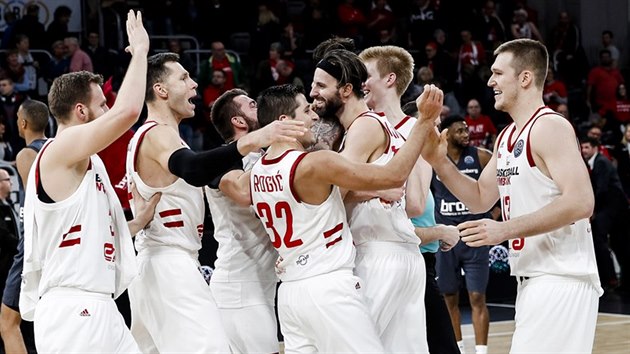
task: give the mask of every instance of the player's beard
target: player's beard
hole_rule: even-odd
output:
[[[337,113],[343,105],[340,94],[336,90],[335,96],[330,99],[325,100],[322,107],[315,105],[315,111],[318,115],[320,117],[324,119],[333,119],[338,120]]]

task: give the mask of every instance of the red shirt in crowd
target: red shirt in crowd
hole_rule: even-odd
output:
[[[469,129],[469,134],[470,146],[482,146],[483,148],[484,141],[488,135],[491,136],[496,135],[497,131],[496,128],[491,120],[488,116],[481,114],[477,118],[473,118],[468,115],[464,118]]]

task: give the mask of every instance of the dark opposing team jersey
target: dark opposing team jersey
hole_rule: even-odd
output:
[[[435,201],[435,215],[436,223],[448,225],[457,225],[465,221],[474,220],[490,217],[490,213],[476,214],[472,214],[466,206],[453,195],[439,179],[434,172],[432,179],[431,186]],[[468,146],[463,150],[459,161],[455,164],[459,171],[477,180],[479,177],[483,168],[479,160],[477,147]]]

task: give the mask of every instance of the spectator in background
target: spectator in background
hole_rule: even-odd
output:
[[[5,28],[1,38],[0,49],[7,49],[12,47],[14,34],[14,29],[16,21],[16,14],[12,11],[4,11],[4,16]]]
[[[439,21],[440,19],[439,12],[430,0],[414,0],[412,5],[411,12],[408,18],[408,46],[413,49],[421,50],[431,39],[431,37],[436,29],[439,28]]]
[[[307,15],[304,24],[304,38],[303,43],[305,49],[313,49],[323,42],[331,37],[332,33],[331,31],[333,27],[332,20],[325,11],[322,5],[316,0],[311,0],[305,11]]]
[[[363,42],[362,32],[364,34],[367,23],[367,18],[361,9],[355,5],[355,0],[344,0],[337,6],[337,17],[339,28],[338,35],[354,39],[360,46]]]
[[[616,108],[614,113],[614,117],[616,121],[620,124],[625,124],[630,122],[630,99],[625,84],[620,84],[617,89],[617,95]]]
[[[514,39],[519,39],[524,38],[537,40],[543,42],[542,37],[538,29],[534,23],[528,20],[528,12],[524,9],[519,9],[514,11],[514,15],[513,22],[511,26],[511,34]]]
[[[110,58],[108,50],[104,47],[100,45],[100,37],[98,32],[94,31],[89,31],[87,39],[87,45],[83,47],[83,51],[88,54],[92,63],[94,72],[100,74],[106,78],[110,77],[113,73],[113,70],[111,68]]]
[[[609,30],[602,31],[602,49],[606,49],[610,51],[611,55],[613,69],[618,67],[618,62],[620,57],[620,53],[619,49],[613,44],[614,38],[613,32]]]
[[[189,54],[184,52],[182,48],[181,42],[177,39],[170,39],[168,42],[168,51],[175,53],[179,55],[179,62],[184,68],[192,77],[196,77],[196,66]]]
[[[241,64],[235,56],[226,52],[224,44],[218,41],[216,41],[211,44],[211,49],[212,53],[210,57],[201,64],[199,75],[197,79],[201,92],[209,85],[212,79],[212,72],[215,70],[222,70],[226,75],[225,89],[228,90],[237,87],[242,87],[244,84],[244,76],[245,74]]]
[[[6,127],[4,123],[0,120],[0,160],[8,163],[15,164],[15,153],[10,143],[5,139],[6,133]]]
[[[53,84],[54,79],[64,74],[69,72],[70,62],[70,58],[66,56],[67,50],[62,40],[57,40],[52,45],[52,58],[49,63],[47,68],[45,70],[44,77],[49,86]]]
[[[622,138],[619,144],[617,144],[613,152],[614,157],[617,162],[617,169],[620,179],[622,185],[624,189],[626,196],[630,198],[630,123],[626,123],[624,126],[624,133]]]
[[[488,116],[481,114],[481,105],[477,99],[470,99],[467,104],[467,114],[464,118],[469,130],[469,146],[482,147],[493,151],[494,143],[497,134],[497,130],[491,119]]]
[[[427,66],[433,73],[435,80],[442,82],[443,86],[448,89],[452,89],[457,73],[454,63],[450,56],[444,51],[439,51],[439,48],[436,42],[430,42],[426,43],[424,55],[417,63],[419,67]]]
[[[68,37],[64,39],[64,43],[68,51],[68,54],[70,58],[70,72],[76,72],[86,70],[84,71],[94,72],[93,64],[88,54],[80,49],[78,39],[75,37]]]
[[[5,132],[3,134],[4,141],[10,143],[12,151],[16,153],[20,151],[25,145],[24,139],[20,137],[17,122],[17,112],[19,107],[27,97],[14,89],[13,81],[10,78],[6,77],[4,78],[0,78],[0,116],[6,128]]]
[[[39,20],[40,7],[33,2],[26,6],[26,14],[20,19],[16,23],[13,31],[14,35],[23,34],[32,40],[31,48],[36,49],[46,49],[46,34],[44,26]]]
[[[507,40],[505,27],[501,19],[496,15],[495,8],[495,2],[491,0],[487,0],[484,5],[479,16],[476,19],[476,27],[474,32],[477,38],[479,38],[485,49],[493,51],[495,49],[501,44]]]
[[[11,50],[7,51],[3,68],[4,72],[4,76],[10,78],[12,82],[12,90],[14,87],[15,90],[20,92],[27,93],[30,89],[32,85],[29,80],[31,76],[25,75],[26,71],[24,66],[19,62],[18,52],[15,48]]]
[[[204,107],[207,111],[208,117],[212,106],[218,97],[222,94],[227,91],[225,86],[226,80],[226,76],[225,72],[221,70],[215,69],[212,73],[212,79],[210,84],[204,89],[202,94],[203,98]]]
[[[396,18],[387,0],[374,0],[371,5],[371,9],[368,15],[367,21],[368,37],[368,43],[375,45],[379,43],[381,39],[381,34],[384,30],[392,36],[395,35]]]
[[[588,75],[587,86],[587,102],[592,112],[596,112],[603,116],[608,112],[614,112],[616,108],[616,93],[618,86],[625,82],[620,71],[612,66],[612,61],[611,52],[606,49],[602,49],[599,55],[600,61],[599,65],[591,69]]]
[[[280,84],[279,80],[281,79],[276,66],[277,66],[278,62],[283,59],[284,51],[282,46],[279,42],[275,42],[270,45],[268,53],[268,58],[258,63],[255,78],[255,84],[253,88],[255,94],[271,86]],[[294,65],[291,61],[288,65]]]
[[[612,155],[606,146],[602,145],[603,137],[605,139],[602,128],[598,125],[594,124],[586,131],[586,137],[594,139],[599,143],[597,145],[599,153],[607,158],[612,161]]]
[[[30,51],[30,41],[28,37],[20,34],[16,36],[16,46],[18,57],[18,61],[24,68],[25,82],[28,82],[28,88],[27,92],[29,96],[34,97],[38,96],[37,88],[40,65],[33,57]]]
[[[55,9],[53,17],[53,21],[49,24],[46,32],[47,40],[47,45],[52,45],[55,41],[62,40],[70,36],[69,35],[68,25],[72,14],[72,10],[68,6],[62,5]]]
[[[559,104],[566,104],[568,100],[568,94],[567,89],[563,81],[557,79],[554,72],[553,67],[550,65],[547,72],[547,76],[545,80],[545,85],[543,91],[543,99],[546,105],[552,109],[556,111]]]
[[[618,245],[623,245],[627,249],[613,247],[622,268],[622,275],[630,281],[629,267],[630,261],[630,251],[628,237],[628,219],[629,215],[628,200],[624,192],[615,168],[609,159],[598,153],[599,142],[596,138],[587,137],[580,139],[582,155],[589,168],[595,199],[594,213],[591,220],[596,259],[601,285],[606,290],[611,290],[619,285],[610,253],[608,239],[610,235],[611,247],[614,239]],[[630,282],[625,285],[630,287]]]
[[[465,29],[460,32],[462,43],[459,49],[457,70],[458,76],[457,82],[459,83],[460,93],[459,98],[464,102],[472,98],[482,97],[483,91],[485,87],[485,83],[482,79],[481,75],[486,63],[485,50],[482,44],[473,40],[471,30]]]
[[[569,15],[566,11],[561,11],[558,16],[558,20],[551,33],[549,41],[550,45],[549,47],[550,59],[558,77],[564,81],[569,86],[582,88],[583,83],[588,71],[588,65],[585,53],[581,43],[581,34],[579,28],[571,19]]]

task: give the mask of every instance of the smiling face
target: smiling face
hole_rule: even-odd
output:
[[[314,134],[311,129],[314,123],[319,120],[319,116],[312,110],[312,105],[307,102],[306,98],[303,94],[299,94],[296,98],[296,102],[298,103],[298,107],[296,108],[294,113],[295,117],[294,119],[305,123],[305,127],[309,130],[301,137],[297,138],[304,148],[309,147],[316,143],[316,138]]]
[[[339,110],[342,108],[343,104],[339,90],[337,86],[338,82],[335,78],[322,69],[317,68],[314,73],[313,83],[311,88],[310,97],[313,98],[313,108],[318,115],[322,117],[336,117]]]
[[[367,69],[368,77],[364,85],[365,97],[365,101],[369,108],[373,109],[383,100],[385,96],[387,77],[381,77],[377,65],[377,60],[369,60],[365,62],[365,64]]]
[[[504,52],[499,54],[491,68],[492,74],[488,82],[488,86],[492,88],[495,99],[494,107],[498,110],[507,112],[515,102],[517,98],[519,88],[518,81],[518,73],[516,73],[514,68],[511,64],[513,58],[513,54],[509,52]]]
[[[189,118],[194,116],[195,105],[192,103],[192,99],[197,95],[196,89],[198,85],[194,80],[192,80],[188,72],[177,62],[173,62],[172,61],[164,64],[169,73],[165,81],[161,84],[165,89],[168,94],[168,105],[178,118]]]

